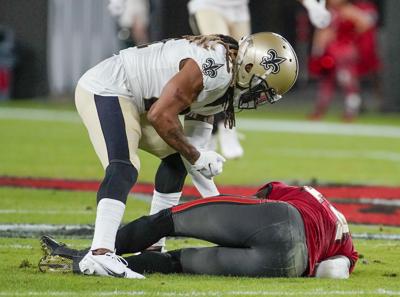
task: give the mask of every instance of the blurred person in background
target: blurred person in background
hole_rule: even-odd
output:
[[[361,75],[372,72],[377,73],[380,63],[378,58],[375,37],[377,18],[377,12],[375,7],[367,1],[358,1],[354,3],[347,0],[328,0],[328,6],[333,16],[331,25],[328,28],[316,30],[314,37],[310,62],[310,73],[318,77],[318,86],[317,97],[314,111],[310,116],[311,119],[316,120],[321,119],[326,113],[334,94],[336,83],[340,86],[344,93],[344,108],[343,119],[346,121],[352,121],[358,114],[361,106],[360,83],[359,79]]]
[[[250,14],[248,4],[249,0],[221,0],[217,1],[211,0],[191,0],[187,3],[190,16],[189,21],[194,34],[222,34],[231,36],[237,40],[251,33]],[[221,153],[225,158],[230,159],[240,158],[244,152],[237,135],[236,128],[230,129],[224,126],[224,114],[222,113],[215,116],[212,136],[209,148],[215,151],[219,143]],[[310,20],[315,27],[319,28],[323,28],[329,25],[331,17],[325,6],[325,1],[307,0],[299,0],[307,10]]]
[[[124,48],[130,46],[143,44],[149,41],[148,35],[149,13],[149,5],[148,0],[110,0],[108,8],[112,16],[117,18],[120,29],[118,33],[118,38],[124,42]]]
[[[372,25],[370,25],[368,29],[358,34],[356,44],[359,53],[358,64],[358,73],[361,78],[366,78],[372,81],[374,87],[376,99],[379,101],[379,110],[382,106],[381,79],[382,64],[378,50],[378,43],[377,39],[378,35],[378,28],[379,14],[377,6],[372,1],[366,0],[353,0],[353,4],[369,16]]]
[[[10,99],[11,95],[11,89],[13,78],[14,67],[17,59],[15,49],[15,39],[14,32],[9,28],[0,25],[0,101]]]

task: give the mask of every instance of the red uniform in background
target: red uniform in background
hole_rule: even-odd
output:
[[[332,21],[330,25],[327,29],[316,31],[314,40],[313,51],[309,66],[310,73],[318,78],[318,91],[315,109],[311,117],[313,119],[320,119],[326,112],[335,92],[336,82],[344,92],[345,110],[343,116],[345,120],[351,121],[358,115],[361,105],[360,84],[359,80],[361,75],[372,74],[376,74],[380,68],[376,38],[377,25],[376,27],[378,13],[374,4],[366,0],[360,0],[353,3],[345,1],[330,8],[332,16]]]
[[[375,4],[369,1],[363,0],[359,0],[352,3],[356,6],[369,16],[374,24],[374,25],[364,32],[358,34],[355,41],[358,51],[358,74],[362,76],[373,73],[379,72],[382,66],[378,52],[377,39],[377,30],[378,10]]]
[[[306,274],[310,276],[314,276],[317,263],[334,256],[341,255],[346,256],[350,261],[351,265],[350,272],[354,269],[354,265],[358,259],[358,254],[354,248],[351,236],[348,229],[347,223],[343,215],[338,211],[317,191],[310,187],[301,187],[289,186],[279,182],[272,182],[272,190],[267,196],[269,201],[283,201],[292,205],[299,211],[303,219],[305,229],[309,260],[308,268]]]

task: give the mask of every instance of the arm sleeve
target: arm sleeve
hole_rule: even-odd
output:
[[[343,279],[349,278],[350,261],[346,256],[338,255],[340,256],[335,256],[327,259],[319,263],[316,269],[315,277],[320,278]]]
[[[184,125],[184,132],[189,142],[199,150],[206,150],[211,137],[211,134],[213,126],[210,124],[205,122],[194,120],[185,120]],[[182,159],[187,170],[191,176],[193,183],[203,198],[219,195],[219,192],[213,180],[205,178],[203,175],[198,172],[191,172],[189,163],[184,157]]]

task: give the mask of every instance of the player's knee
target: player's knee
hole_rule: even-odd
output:
[[[157,171],[155,181],[155,189],[160,193],[172,193],[181,192],[183,187],[187,172],[184,165],[180,155],[176,153],[165,157],[167,158],[162,159],[161,163]]]
[[[127,198],[128,193],[137,180],[138,172],[133,165],[128,163],[115,161],[110,163],[107,167],[105,172],[105,176],[100,186],[97,196],[97,203],[103,198],[115,199],[125,203]]]

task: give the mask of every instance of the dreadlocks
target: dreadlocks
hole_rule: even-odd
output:
[[[224,123],[225,127],[228,126],[231,130],[235,125],[235,119],[233,99],[235,82],[236,73],[237,69],[236,64],[236,58],[239,46],[237,41],[232,37],[225,35],[219,34],[214,35],[199,35],[195,36],[191,35],[186,35],[182,37],[206,49],[214,49],[215,45],[218,44],[222,45],[226,50],[226,61],[227,69],[228,73],[232,73],[232,79],[229,87],[227,91],[224,95],[223,106],[225,115],[225,119]]]

